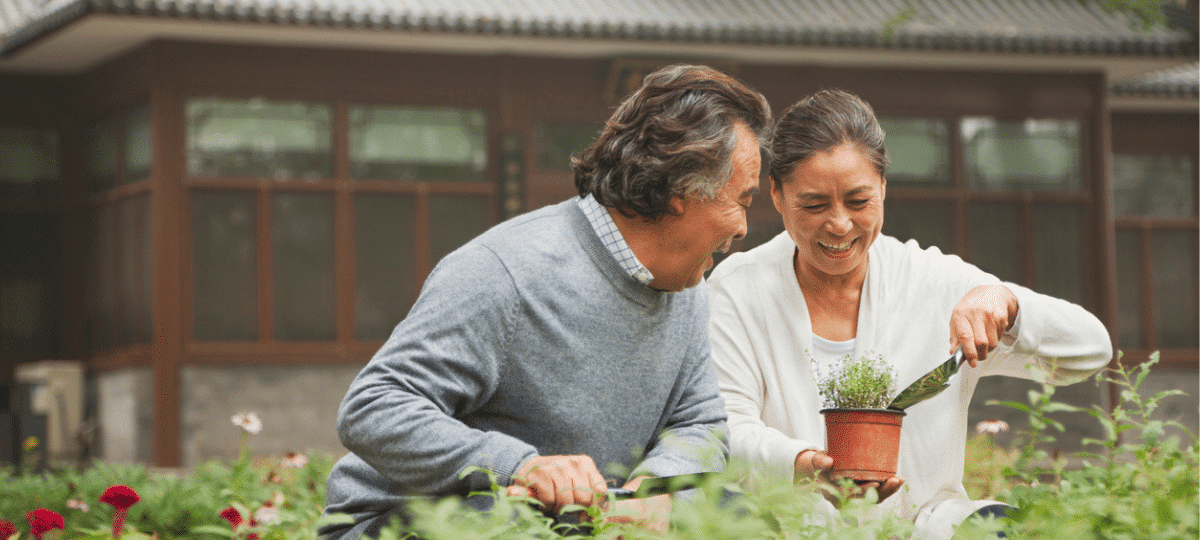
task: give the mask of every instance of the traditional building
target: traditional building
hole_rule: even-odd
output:
[[[1080,303],[1103,319],[1131,363],[1163,350],[1152,385],[1196,390],[1198,361],[1197,182],[1198,156],[1196,1],[1164,3],[1165,22],[1144,27],[1142,19],[1081,0],[852,0],[845,2],[783,0],[0,0],[0,382],[12,389],[13,415],[34,401],[52,417],[56,451],[173,466],[236,454],[238,433],[228,420],[235,412],[256,411],[266,426],[252,443],[260,453],[313,449],[340,453],[333,417],[348,384],[411,306],[426,275],[442,256],[499,220],[572,196],[569,156],[589,143],[616,103],[651,69],[674,62],[704,63],[726,70],[765,94],[777,112],[810,92],[832,86],[854,91],[872,103],[885,126],[892,158],[884,232],[954,252],[1004,279]],[[751,211],[746,249],[783,230],[768,197],[759,197]],[[1002,415],[981,405],[985,397],[1023,398],[1023,383],[999,380],[981,391],[979,415]],[[1108,403],[1108,392],[1082,384],[1064,394],[1077,402]],[[1172,411],[1195,426],[1195,396]],[[73,366],[82,367],[83,383],[67,384]]]

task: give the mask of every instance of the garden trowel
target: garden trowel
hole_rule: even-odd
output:
[[[897,410],[903,410],[917,403],[933,397],[940,393],[949,387],[949,379],[957,373],[964,359],[961,347],[955,351],[952,357],[921,377],[898,394],[887,408]]]

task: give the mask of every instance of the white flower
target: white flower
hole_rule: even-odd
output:
[[[294,452],[288,452],[281,459],[281,467],[285,469],[294,468],[302,468],[306,466],[309,460],[305,455]]]
[[[89,508],[88,504],[84,501],[80,499],[70,499],[66,501],[66,507],[70,509],[80,510],[84,512],[88,512]]]
[[[259,524],[271,525],[278,524],[280,521],[279,509],[274,506],[263,506],[255,511],[254,518]]]
[[[990,419],[977,423],[975,429],[978,434],[988,434],[995,435],[995,434],[1008,431],[1009,426],[1005,421],[997,419]]]
[[[233,424],[241,428],[246,432],[252,434],[258,434],[262,429],[262,422],[259,418],[256,413],[252,412],[235,414],[231,419]]]

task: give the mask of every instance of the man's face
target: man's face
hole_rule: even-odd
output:
[[[737,142],[733,154],[731,176],[722,189],[713,199],[707,201],[692,197],[675,200],[677,215],[665,217],[658,244],[667,267],[654,269],[654,279],[650,286],[661,290],[678,291],[698,285],[703,279],[704,273],[713,267],[713,252],[727,252],[733,240],[743,238],[746,233],[746,211],[758,189],[761,162],[758,144],[752,132],[740,122],[736,127]]]

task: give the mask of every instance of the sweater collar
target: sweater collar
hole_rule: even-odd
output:
[[[641,304],[649,306],[660,301],[668,292],[655,290],[641,283],[627,272],[618,262],[610,250],[601,240],[578,205],[579,196],[562,203],[570,226],[584,251],[610,283],[629,298]]]

